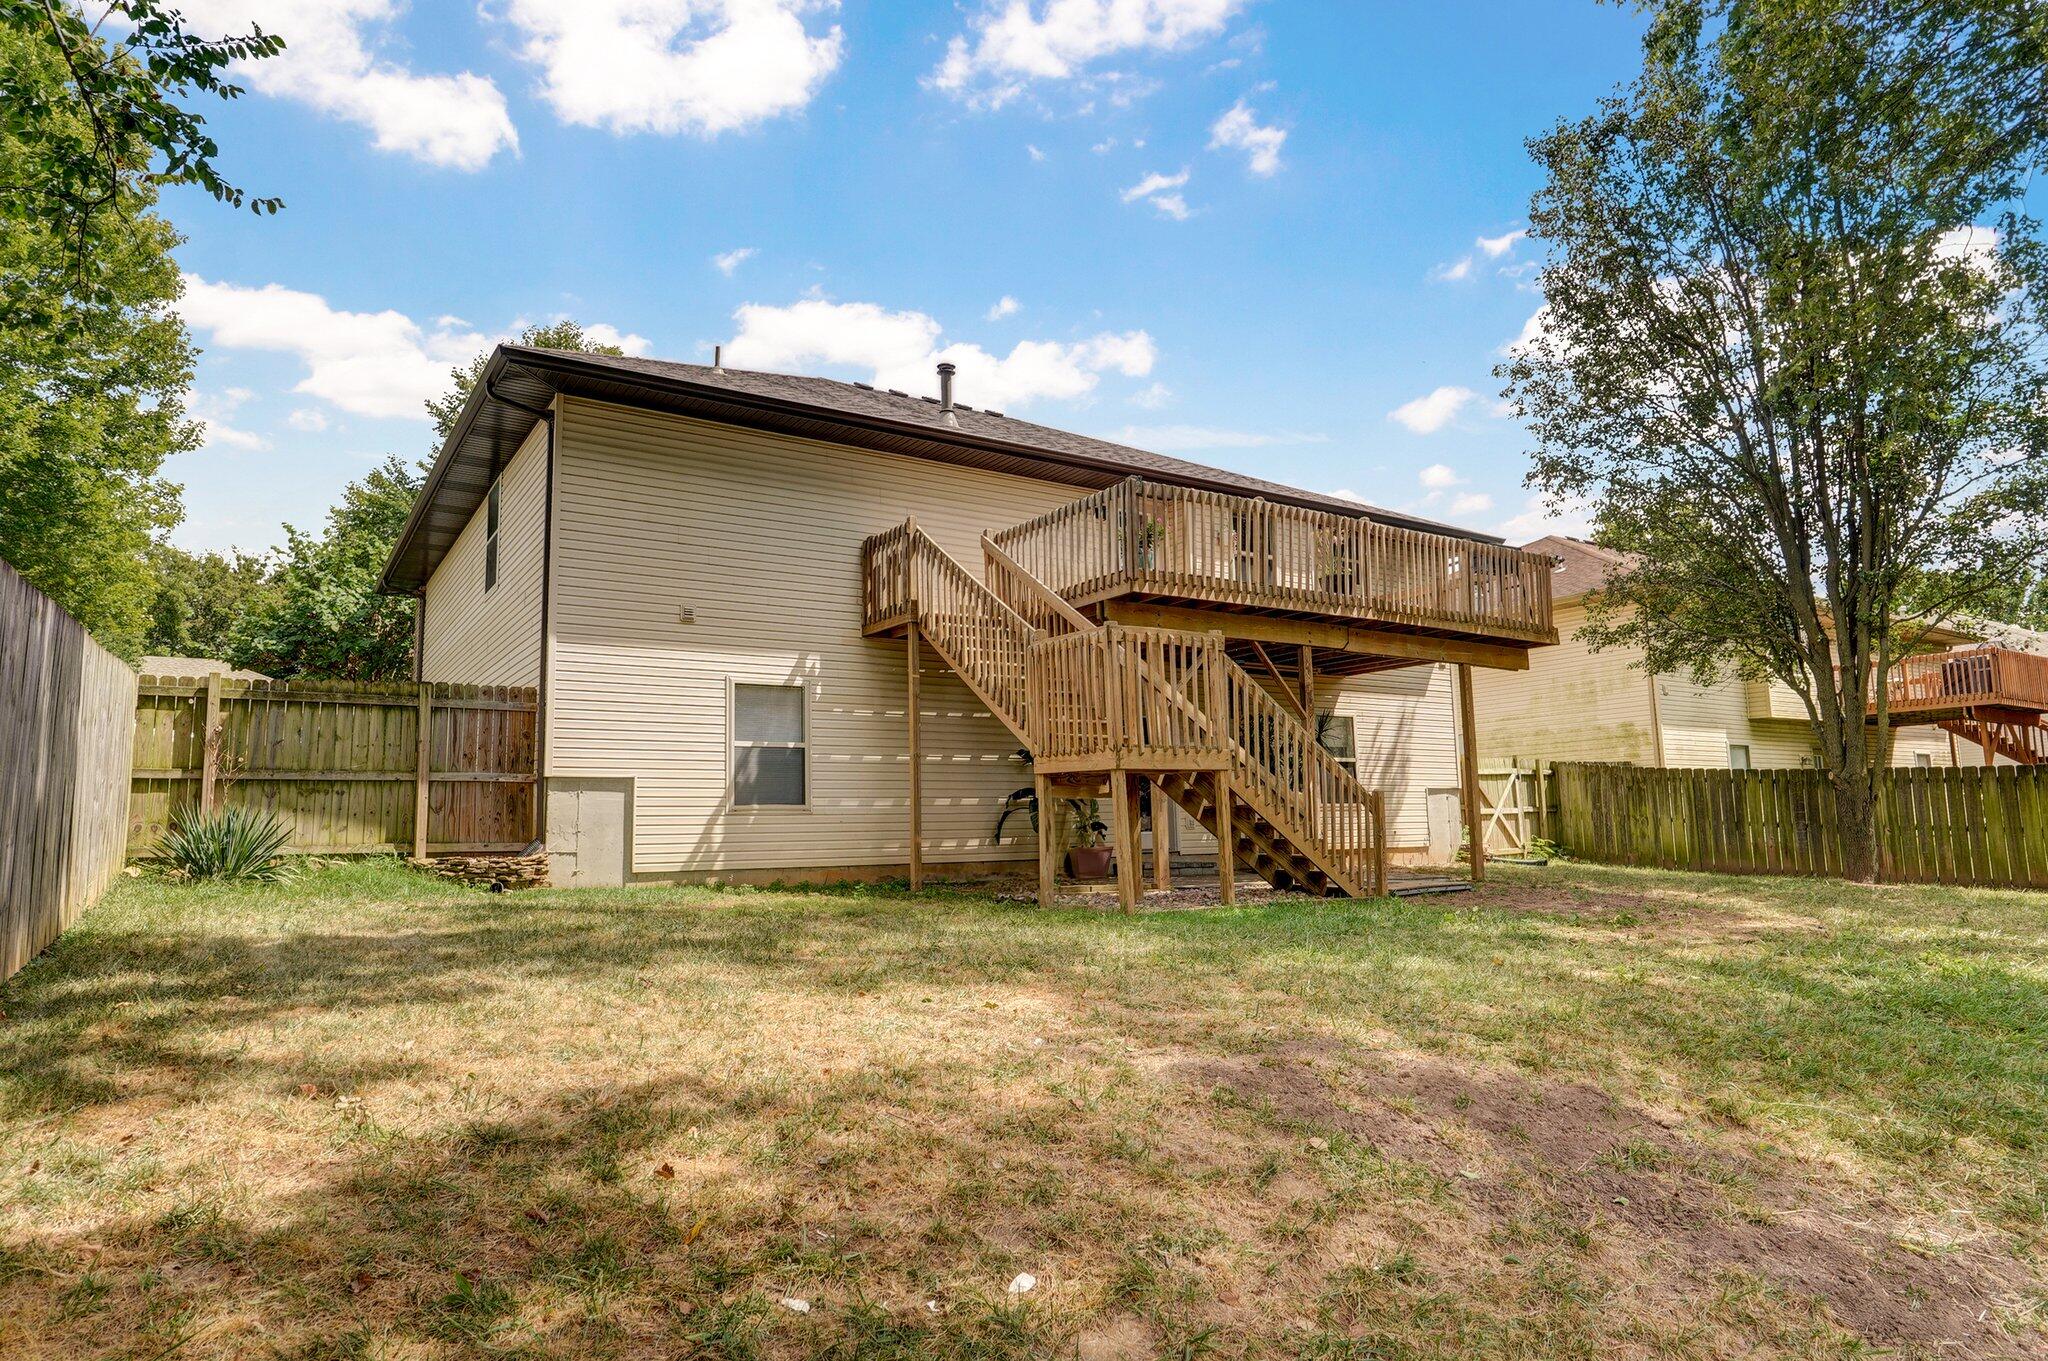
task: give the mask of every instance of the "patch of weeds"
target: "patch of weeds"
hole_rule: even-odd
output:
[[[77,1278],[60,1296],[55,1316],[57,1321],[64,1322],[90,1316],[99,1312],[106,1307],[106,1300],[112,1288],[111,1280],[89,1269],[80,1273]]]
[[[714,1301],[701,1306],[681,1318],[674,1331],[676,1339],[688,1345],[688,1355],[704,1357],[707,1361],[753,1361],[761,1355],[761,1338],[766,1326],[767,1301],[758,1295],[749,1294],[732,1301]]]
[[[1600,1161],[1620,1171],[1631,1172],[1655,1171],[1669,1162],[1669,1154],[1643,1138],[1633,1138],[1616,1145],[1603,1155]]]
[[[238,1261],[247,1253],[248,1244],[246,1232],[228,1217],[217,1200],[179,1202],[155,1220],[155,1228],[175,1239],[184,1253],[210,1261],[224,1263]]]
[[[447,1342],[481,1342],[497,1330],[503,1317],[512,1311],[515,1302],[511,1289],[501,1282],[486,1278],[473,1278],[464,1272],[455,1272],[453,1288],[425,1303],[421,1310],[428,1333]]]

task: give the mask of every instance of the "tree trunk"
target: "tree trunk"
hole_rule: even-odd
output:
[[[1877,881],[1878,851],[1875,820],[1876,806],[1871,772],[1867,769],[1841,771],[1835,779],[1837,815],[1837,833],[1841,851],[1843,877],[1849,881],[1868,883]]]

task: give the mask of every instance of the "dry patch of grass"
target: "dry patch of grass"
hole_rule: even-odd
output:
[[[486,896],[369,864],[324,871],[289,888],[230,891],[131,882],[0,996],[0,1355],[15,1356],[1505,1357],[2040,1354],[2046,1208],[2039,1143],[2048,1100],[2048,911],[2038,899],[1560,868],[1507,874],[1478,896],[1416,903],[1302,904],[1119,918],[947,894],[639,889]]]

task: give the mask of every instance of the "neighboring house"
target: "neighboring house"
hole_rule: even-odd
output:
[[[1576,537],[1548,536],[1522,546],[1553,561],[1552,598],[1560,644],[1534,655],[1526,672],[1480,672],[1475,684],[1480,752],[1484,761],[1522,760],[1620,762],[1656,767],[1779,768],[1815,765],[1817,753],[1809,721],[1800,698],[1783,682],[1727,680],[1702,688],[1679,676],[1646,672],[1639,647],[1619,647],[1593,652],[1578,636],[1586,618],[1585,598],[1625,561],[1623,556]],[[1974,742],[1928,722],[1895,728],[1892,765],[1983,765],[1982,749]]]
[[[138,665],[138,672],[142,675],[184,679],[202,679],[208,675],[217,673],[228,679],[241,680],[270,680],[264,673],[244,668],[234,668],[224,660],[192,657],[158,656],[143,656]]]
[[[1358,892],[1378,852],[1396,860],[1429,857],[1431,801],[1461,788],[1456,668],[1518,667],[1551,640],[1548,562],[1467,531],[1017,420],[952,401],[949,365],[933,398],[818,378],[500,346],[436,460],[383,577],[383,589],[420,596],[418,663],[422,679],[539,687],[545,843],[562,881],[867,876],[942,864],[958,872],[1033,860],[1027,818],[990,840],[1006,794],[1039,778],[1048,796],[1095,787],[1119,826],[1135,778],[1178,805],[1176,850],[1211,853],[1227,819],[1231,859],[1282,883]],[[1383,833],[1362,849],[1372,790],[1384,798]],[[1323,748],[1300,723],[1306,690]]]

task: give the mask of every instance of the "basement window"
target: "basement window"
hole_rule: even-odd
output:
[[[731,692],[732,772],[732,800],[735,807],[769,807],[800,808],[808,806],[807,698],[801,685],[733,683]]]
[[[1317,744],[1355,778],[1357,771],[1357,755],[1354,718],[1331,713],[1318,714],[1316,721]]]
[[[484,573],[484,588],[487,592],[494,587],[498,574],[500,507],[500,484],[494,480],[489,491],[487,501],[487,520]]]
[[[1730,744],[1728,749],[1729,765],[1732,770],[1753,770],[1751,748],[1746,744]]]

